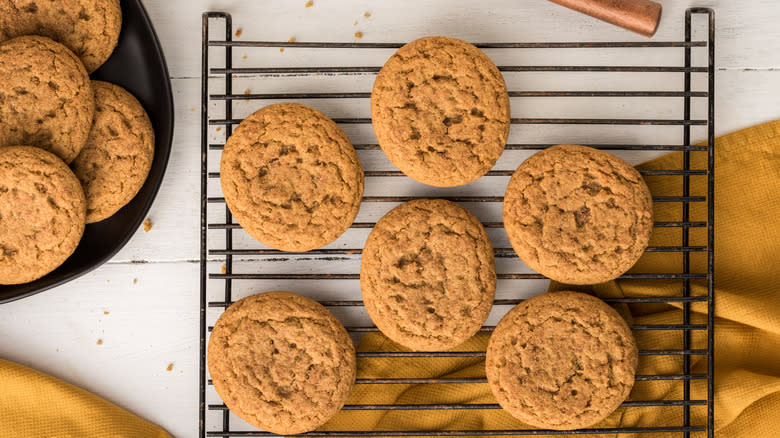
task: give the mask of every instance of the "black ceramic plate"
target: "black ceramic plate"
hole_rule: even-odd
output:
[[[147,111],[155,130],[155,154],[149,177],[140,191],[134,199],[110,218],[94,224],[87,225],[82,240],[74,253],[63,265],[39,280],[21,285],[0,286],[0,303],[16,300],[68,282],[100,266],[112,257],[127,243],[143,222],[162,181],[170,152],[173,133],[173,99],[168,72],[161,47],[147,14],[139,0],[121,0],[123,20],[118,44],[112,56],[102,67],[92,74],[92,78],[106,81],[121,85],[137,97]]]

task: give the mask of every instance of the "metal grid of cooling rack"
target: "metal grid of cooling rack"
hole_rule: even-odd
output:
[[[714,345],[713,314],[714,304],[713,289],[714,53],[714,12],[706,8],[690,8],[685,14],[685,41],[659,42],[629,42],[499,43],[475,44],[483,50],[633,48],[640,51],[655,48],[678,48],[684,52],[684,65],[677,66],[499,65],[501,72],[599,72],[607,75],[613,72],[670,72],[683,73],[683,91],[509,91],[510,97],[676,97],[683,101],[683,117],[679,119],[567,118],[511,118],[512,125],[615,125],[648,126],[678,125],[683,129],[679,144],[592,144],[588,146],[609,150],[650,151],[684,151],[681,169],[644,170],[643,175],[668,175],[682,178],[681,196],[654,197],[654,202],[679,203],[682,220],[655,223],[655,227],[680,228],[680,246],[649,247],[646,251],[682,254],[680,272],[632,274],[622,275],[622,279],[671,280],[682,282],[682,295],[677,297],[637,297],[605,300],[611,303],[680,303],[683,310],[682,324],[633,325],[632,330],[681,331],[683,340],[682,350],[640,350],[640,356],[674,355],[683,357],[682,374],[638,375],[636,381],[681,381],[684,387],[682,400],[646,401],[626,401],[623,408],[676,406],[683,410],[683,423],[676,426],[589,429],[576,431],[518,430],[359,431],[311,432],[307,436],[349,437],[358,436],[493,436],[571,434],[673,433],[685,437],[699,431],[713,437],[713,349]],[[209,170],[209,160],[218,162],[224,141],[210,142],[209,129],[214,126],[223,127],[226,139],[241,119],[234,117],[233,104],[239,101],[310,99],[369,99],[369,92],[234,93],[234,82],[239,75],[322,75],[375,74],[380,66],[336,67],[329,66],[235,67],[233,49],[286,48],[326,49],[359,51],[363,49],[397,49],[401,43],[354,43],[233,41],[231,15],[220,12],[203,13],[202,67],[201,224],[200,437],[273,436],[268,432],[231,426],[230,413],[221,401],[210,396],[206,362],[206,345],[211,321],[233,302],[236,283],[245,280],[327,281],[332,280],[359,281],[359,273],[273,273],[239,272],[235,262],[241,258],[258,257],[255,263],[262,266],[272,256],[301,256],[262,247],[234,248],[234,232],[240,231],[221,197],[209,195],[211,186],[219,186],[219,174]],[[446,404],[442,405],[346,405],[345,410],[404,410],[411,415],[420,410],[499,409],[497,404]],[[358,385],[387,384],[441,384],[486,383],[484,378],[377,378],[357,380]],[[484,352],[370,352],[358,353],[358,357],[484,357]],[[304,256],[338,264],[345,257],[359,257],[361,248],[327,248],[307,252]],[[708,18],[706,41],[692,41],[692,14]],[[501,203],[503,196],[442,196],[452,201],[467,203]],[[691,324],[690,305],[705,302],[709,311],[707,324]],[[359,294],[349,299],[319,300],[330,309],[360,307]],[[707,196],[691,196],[690,178],[699,175],[707,177]],[[397,203],[417,198],[413,196],[365,196],[362,203]],[[498,271],[498,280],[536,280],[545,278],[537,274]],[[707,380],[707,400],[692,400],[690,384],[695,380]],[[695,98],[707,99],[706,118],[692,119],[691,102]],[[691,145],[691,126],[706,126],[707,144]],[[708,222],[690,221],[691,207],[706,202]],[[689,246],[691,229],[706,229],[707,246]],[[691,356],[707,356],[707,374],[691,373]],[[367,178],[403,177],[398,170],[369,169],[364,172]],[[707,169],[691,169],[691,151],[706,151]],[[691,349],[692,331],[707,331],[707,349]],[[691,272],[691,254],[706,253],[706,272]],[[692,424],[691,406],[707,406],[706,424]],[[691,279],[707,282],[708,296],[691,296]],[[691,75],[696,73],[706,74],[706,91],[692,91]],[[702,66],[692,65],[692,48],[707,47],[707,56]],[[553,145],[509,143],[506,150],[538,150]],[[341,125],[370,124],[370,118],[344,117],[333,119]],[[224,50],[219,67],[210,64],[210,49]],[[496,258],[517,258],[511,248],[495,248]],[[224,38],[210,38],[209,25],[224,26]],[[352,334],[377,331],[374,326],[346,326]],[[354,144],[358,152],[378,150],[377,144]],[[494,305],[514,305],[523,299],[496,299]],[[490,170],[487,176],[510,176],[513,170]],[[354,222],[352,229],[370,229],[375,222]],[[219,118],[212,116],[209,110],[216,104],[224,105]],[[483,222],[488,229],[502,228],[502,222]],[[483,326],[481,332],[491,332],[494,326]],[[218,221],[209,215],[215,211],[221,215]],[[211,92],[216,83],[222,92]]]

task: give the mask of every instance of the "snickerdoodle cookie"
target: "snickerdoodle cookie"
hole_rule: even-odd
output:
[[[75,250],[84,231],[86,206],[83,190],[77,178],[62,160],[43,149],[27,146],[0,147],[0,284],[20,284],[29,282],[44,276],[62,264]]]
[[[229,409],[245,421],[274,434],[287,435],[311,431],[322,425],[340,410],[350,393],[356,378],[356,354],[351,340],[341,323],[320,304],[305,297],[289,292],[268,292],[247,297],[231,305],[218,319],[211,334],[208,347],[208,368],[216,390]]]
[[[344,132],[329,118],[315,109],[295,103],[281,103],[264,107],[243,120],[226,142],[221,160],[221,184],[226,203],[238,223],[253,237],[264,244],[283,251],[302,252],[320,247],[335,240],[349,228],[358,212],[363,192],[364,178],[362,166],[352,145]]]
[[[492,391],[501,406],[517,419],[535,427],[565,430],[588,427],[606,418],[627,398],[633,386],[638,357],[637,348],[628,325],[613,308],[595,297],[575,292],[552,292],[533,297],[516,306],[498,324],[489,341],[486,355],[486,373]]]
[[[558,145],[536,153],[520,165],[514,173],[506,190],[503,207],[504,226],[512,246],[520,258],[532,269],[556,281],[572,284],[593,284],[609,281],[623,274],[634,265],[648,245],[653,225],[652,197],[648,188],[638,171],[621,159],[607,152],[576,145]]]
[[[362,295],[367,312],[378,328],[393,341],[415,350],[431,351],[444,350],[461,344],[477,332],[488,316],[495,295],[496,278],[493,248],[484,227],[468,210],[452,202],[439,199],[419,199],[402,204],[392,210],[379,220],[369,236],[362,253],[360,278]]]
[[[77,55],[90,73],[102,65],[111,55],[118,41],[122,18],[120,0],[0,0],[0,41],[23,35],[42,35],[53,39],[63,44]]]
[[[510,107],[506,85],[500,71],[485,54],[471,44],[457,39],[444,37],[428,37],[416,40],[401,47],[383,66],[374,83],[371,102],[373,128],[379,144],[391,162],[411,178],[426,184],[445,187],[461,185],[477,180],[493,166],[503,151],[510,127]]]
[[[89,78],[82,62],[66,47],[48,38],[39,36],[22,36],[0,43],[0,146],[27,145],[39,147],[54,153],[67,163],[71,163],[84,145],[92,124],[95,102]]]
[[[125,89],[117,85],[101,81],[91,81],[95,93],[96,111],[91,131],[83,148],[72,164],[72,169],[83,185],[87,202],[87,223],[98,222],[111,216],[133,199],[145,182],[151,167],[154,155],[154,131],[148,116],[139,101]]]

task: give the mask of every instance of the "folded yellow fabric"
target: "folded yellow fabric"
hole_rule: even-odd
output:
[[[5,438],[140,438],[170,438],[169,434],[157,426],[145,421],[89,392],[37,371],[18,364],[0,359],[0,437]]]
[[[759,125],[718,138],[715,144],[715,386],[715,429],[718,436],[733,438],[780,437],[780,248],[780,121]],[[462,430],[527,428],[500,409],[470,410],[365,411],[345,409],[321,430]],[[486,383],[430,385],[374,384],[357,385],[347,404],[387,404],[496,403]],[[365,358],[358,362],[358,378],[463,377],[485,377],[483,358]],[[596,427],[675,426],[683,425],[683,406],[621,408]],[[681,295],[683,280],[624,280],[575,290],[589,291],[601,297]],[[619,307],[632,324],[682,324],[682,305],[648,304]],[[636,383],[630,400],[682,400],[683,381],[645,381]],[[683,334],[679,331],[636,330],[635,334],[640,350],[683,349]],[[631,272],[682,272],[682,253],[646,253]],[[637,374],[683,374],[683,356],[642,356]],[[681,176],[647,176],[648,185],[655,196],[682,195]],[[404,350],[380,334],[366,334],[357,351],[400,351]],[[682,233],[680,228],[655,228],[651,245],[680,246]],[[681,203],[655,203],[656,221],[682,221]],[[638,166],[647,169],[682,168],[683,152],[675,152]],[[484,351],[489,336],[480,334],[456,349],[460,351]],[[706,303],[692,303],[690,324],[706,324],[707,312]],[[690,253],[690,273],[706,273],[706,253]],[[706,400],[706,380],[693,380],[690,385],[692,400]],[[706,176],[691,177],[690,196],[706,195]],[[691,204],[690,221],[707,221],[706,203]],[[706,425],[706,407],[691,406],[691,425]],[[706,245],[706,228],[691,228],[689,245]],[[691,356],[691,373],[707,374],[706,356]],[[706,348],[706,331],[691,331],[691,349]],[[692,169],[706,169],[706,152],[690,152]],[[690,281],[692,296],[707,294],[706,282]],[[573,289],[567,285],[551,284],[551,290]],[[678,434],[651,434],[655,436],[682,436]],[[705,436],[702,431],[691,436]]]

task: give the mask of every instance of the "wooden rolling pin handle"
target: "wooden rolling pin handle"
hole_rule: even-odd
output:
[[[662,7],[659,3],[648,0],[548,0],[554,3],[561,5],[634,32],[647,37],[652,37],[655,33],[660,19]]]

